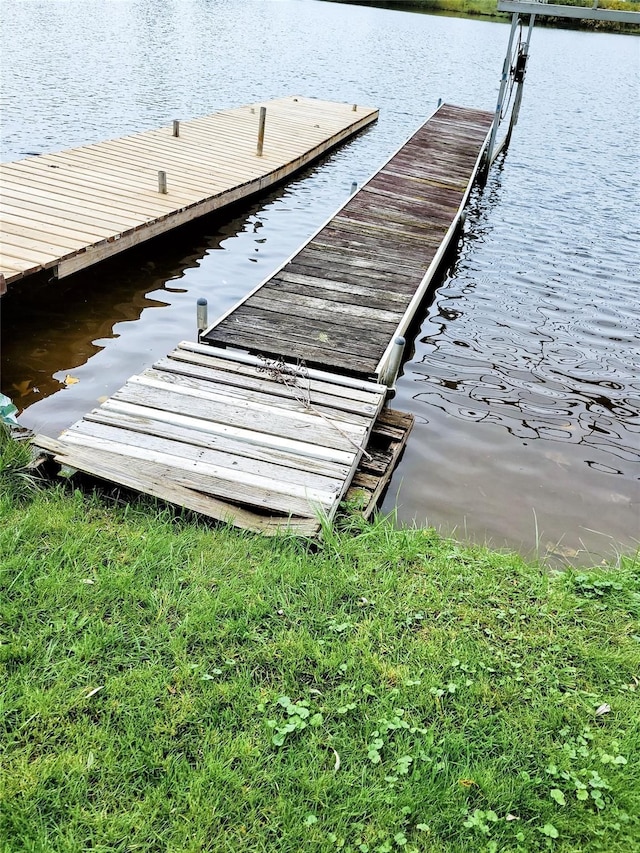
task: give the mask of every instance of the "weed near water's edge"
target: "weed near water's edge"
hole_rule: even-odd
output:
[[[3,757],[0,782],[3,835],[9,850],[334,851],[630,851],[640,837],[639,675],[640,564],[625,558],[615,570],[570,571],[556,577],[515,557],[446,541],[430,530],[397,530],[387,523],[353,523],[351,532],[334,532],[316,549],[296,539],[269,540],[181,519],[146,502],[117,506],[55,487],[20,505],[7,491],[0,496],[0,600]]]

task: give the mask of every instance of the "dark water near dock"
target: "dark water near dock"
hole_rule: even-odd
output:
[[[592,563],[611,555],[613,546],[633,550],[640,536],[640,316],[637,275],[640,41],[632,37],[547,29],[535,31],[522,111],[508,155],[473,199],[458,256],[425,310],[393,404],[416,415],[416,427],[384,505],[403,520],[436,525],[459,536],[579,563]],[[22,424],[54,436],[179,341],[195,337],[195,299],[206,295],[212,318],[226,310],[293,252],[348,195],[352,180],[363,182],[434,108],[438,99],[492,110],[508,31],[507,25],[299,0],[175,0],[161,5],[147,0],[4,1],[2,29],[3,102],[2,159],[9,160],[113,137],[253,101],[297,93],[381,107],[380,123],[290,184],[222,219],[211,219],[95,270],[38,288],[29,284],[2,298],[2,389],[23,409]]]

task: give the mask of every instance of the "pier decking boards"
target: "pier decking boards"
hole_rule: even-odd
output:
[[[57,442],[38,436],[36,444],[54,453],[57,461],[93,475],[172,502],[220,520],[267,534],[286,529],[301,535],[315,535],[320,528],[320,516],[332,517],[354,474],[372,428],[385,400],[386,387],[343,377],[285,369],[280,365],[242,363],[209,346],[186,342],[151,368],[130,379],[117,393],[62,434]]]
[[[396,463],[413,420],[399,413],[380,417],[387,389],[377,382],[395,336],[405,332],[455,232],[487,142],[493,114],[444,105],[302,249],[203,335],[198,343],[181,343],[175,351],[126,383],[116,394],[54,440],[37,436],[36,443],[65,465],[252,530],[270,534],[285,529],[305,536],[319,533],[321,516],[331,520],[351,483],[363,491],[369,513],[385,484],[384,465]],[[372,454],[364,451],[373,432]]]
[[[302,249],[202,336],[205,341],[298,360],[332,370],[373,377],[380,372],[390,340],[405,331],[438,265],[476,173],[493,116],[488,112],[443,105],[378,173],[353,196],[337,214]]]
[[[375,120],[379,111],[366,107],[298,97],[289,97],[247,106],[180,123],[177,138],[171,126],[57,153],[42,155],[0,165],[0,273],[6,285],[26,275],[48,268],[61,278],[172,229],[263,190],[295,173]],[[260,106],[267,107],[263,154],[256,155]],[[167,193],[158,192],[158,171],[166,171]]]

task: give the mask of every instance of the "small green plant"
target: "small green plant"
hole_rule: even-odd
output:
[[[324,720],[322,714],[317,712],[312,715],[309,709],[309,702],[304,700],[294,704],[288,696],[283,696],[278,699],[276,704],[282,707],[288,716],[283,725],[276,719],[267,719],[267,726],[275,731],[272,737],[272,743],[277,746],[282,746],[290,735],[303,730],[310,726],[320,726]]]
[[[476,830],[481,833],[488,836],[491,830],[491,824],[497,823],[499,819],[495,811],[489,810],[474,809],[473,813],[468,814],[467,818],[464,822],[464,827]]]
[[[12,437],[10,429],[6,424],[0,422],[0,492],[5,494],[12,499],[23,499],[33,492],[37,487],[38,478],[31,466],[31,455],[30,446],[27,441],[17,440]]]

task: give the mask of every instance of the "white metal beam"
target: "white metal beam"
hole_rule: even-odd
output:
[[[520,0],[498,0],[497,7],[498,11],[530,15],[604,21],[610,21],[636,24],[640,27],[640,12],[621,10],[595,8],[580,6],[555,5],[542,2],[520,2]]]

